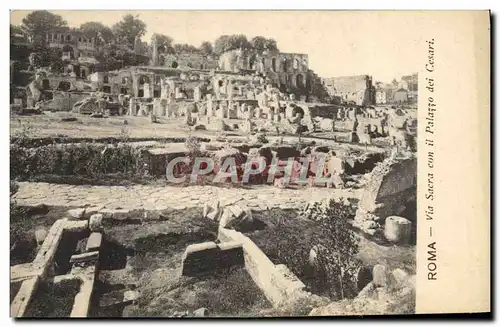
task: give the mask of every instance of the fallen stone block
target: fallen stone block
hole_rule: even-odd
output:
[[[47,236],[47,230],[44,228],[40,228],[35,231],[35,238],[38,246],[40,246],[44,241]]]
[[[89,252],[81,254],[73,255],[72,255],[70,259],[70,263],[74,263],[91,262],[97,261],[99,257],[99,252],[97,251],[92,251],[94,252]]]
[[[357,297],[359,298],[364,297],[371,298],[374,296],[376,288],[373,282],[369,282],[358,294]]]
[[[103,218],[110,219],[116,219],[118,220],[123,219],[127,219],[128,218],[131,211],[131,209],[110,209],[106,208],[99,211],[99,213],[103,215]]]
[[[95,214],[91,216],[89,220],[89,227],[90,231],[95,232],[101,231],[103,227],[102,224],[103,219],[103,215],[101,214]]]
[[[391,216],[385,219],[385,229],[384,234],[387,240],[391,242],[403,244],[408,244],[410,240],[411,232],[411,223],[408,219],[401,217],[395,216]]]
[[[398,287],[402,287],[406,284],[409,279],[410,278],[408,273],[402,269],[400,268],[398,268],[394,270],[393,269],[392,274],[393,278],[396,283],[396,284]]]
[[[238,230],[251,226],[253,223],[253,218],[251,210],[248,208],[242,208],[239,206],[236,205],[225,208],[219,223],[219,228],[224,228]]]
[[[89,237],[86,245],[85,252],[99,251],[100,248],[102,243],[102,234],[100,233],[93,232]]]
[[[83,219],[86,209],[87,208],[77,208],[75,209],[71,209],[67,211],[68,215],[72,218],[75,219]]]
[[[194,311],[193,312],[193,316],[196,317],[204,317],[210,315],[207,313],[209,313],[208,309],[203,307],[204,308],[200,308]]]
[[[242,216],[244,212],[244,211],[241,207],[237,205],[235,205],[227,207],[233,214],[236,218],[238,218]]]
[[[79,220],[77,221],[67,221],[64,226],[64,230],[67,231],[76,232],[83,231],[87,229],[88,229],[88,221],[86,220]]]
[[[208,204],[205,204],[203,210],[203,218],[206,218],[210,210],[210,208]]]
[[[373,267],[373,284],[378,287],[384,287],[388,285],[388,274],[385,266],[378,264]]]
[[[212,219],[210,220],[218,221],[220,216],[220,210],[215,210],[217,211],[210,212],[207,216],[207,218]]]
[[[139,293],[133,290],[127,290],[129,291],[125,291],[123,295],[123,301],[128,303],[130,302],[134,303],[138,298],[139,297]]]
[[[95,214],[96,214],[104,208],[101,206],[93,206],[91,207],[87,207],[85,212],[85,216],[89,217]]]

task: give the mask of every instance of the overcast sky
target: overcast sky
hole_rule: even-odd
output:
[[[285,52],[304,53],[309,55],[309,65],[320,77],[328,77],[367,74],[372,75],[376,81],[389,82],[393,79],[421,70],[421,63],[426,55],[426,44],[419,30],[411,27],[417,25],[420,16],[414,12],[390,12],[300,11],[251,11],[247,12],[235,11],[52,11],[65,19],[70,27],[77,27],[88,21],[98,21],[110,26],[117,22],[127,13],[137,14],[147,25],[147,32],[143,40],[149,42],[153,33],[161,33],[173,37],[175,42],[192,44],[198,46],[205,40],[212,42],[219,36],[225,34],[244,34],[249,38],[259,35],[273,38],[277,41],[280,51]],[[13,11],[11,15],[11,23],[18,25],[30,11]]]

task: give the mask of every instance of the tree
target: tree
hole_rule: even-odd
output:
[[[45,45],[46,35],[51,29],[63,27],[67,27],[67,24],[60,15],[57,15],[45,10],[37,10],[32,12],[25,17],[22,22],[22,28],[28,36],[32,38],[32,42],[36,45]]]
[[[138,18],[138,15],[134,16],[130,14],[126,14],[120,22],[116,23],[112,28],[112,29],[118,40],[124,42],[131,48],[133,48],[137,37],[142,37],[146,32],[146,25],[143,21]]]
[[[114,35],[111,29],[103,24],[99,22],[95,22],[91,21],[80,25],[80,31],[86,36],[90,38],[94,37],[96,40],[100,40],[104,43],[109,43],[114,39]]]
[[[214,43],[214,52],[217,54],[221,54],[228,51],[241,48],[246,49],[252,48],[251,44],[247,39],[245,35],[221,35]]]
[[[353,298],[359,290],[357,282],[358,272],[362,263],[355,257],[359,250],[359,240],[352,230],[350,221],[352,214],[352,208],[341,199],[338,200],[330,199],[326,205],[315,203],[311,211],[312,215],[311,219],[315,220],[320,222],[321,226],[317,231],[316,235],[312,237],[316,242],[317,260],[318,288],[328,292],[331,298],[336,299]]]
[[[20,26],[10,24],[10,36],[11,40],[16,37],[20,36],[24,37],[24,32]]]
[[[174,44],[173,48],[174,48],[175,53],[179,54],[180,53],[196,53],[200,50],[194,46],[189,44]]]
[[[229,35],[222,35],[216,39],[214,43],[214,53],[219,54],[219,55],[225,52],[228,44]]]
[[[211,43],[207,41],[203,41],[199,48],[199,50],[200,52],[205,55],[209,55],[213,54],[213,48]]]
[[[275,40],[270,38],[269,39],[262,36],[255,36],[250,42],[250,43],[253,49],[257,51],[262,52],[266,50],[273,51],[278,51],[278,49],[277,44]]]
[[[157,33],[153,34],[153,38],[156,38],[158,53],[173,53],[173,38],[169,36],[162,34],[155,34]]]

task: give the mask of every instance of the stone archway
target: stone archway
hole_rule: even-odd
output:
[[[145,95],[145,85],[147,84],[149,88],[152,85],[151,80],[148,76],[144,75],[139,75],[136,80],[137,90],[137,97],[144,97]]]
[[[301,89],[304,88],[305,84],[304,86],[304,76],[302,74],[298,74],[296,77],[296,87]]]
[[[71,45],[65,44],[62,49],[63,57],[69,57],[66,59],[76,59],[76,53],[74,49]]]

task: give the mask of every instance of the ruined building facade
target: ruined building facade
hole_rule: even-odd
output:
[[[54,29],[47,33],[46,34],[46,41],[49,48],[58,48],[63,50],[63,56],[69,60],[81,57],[93,57],[96,53],[98,49],[98,41],[95,37],[89,38],[80,32],[61,28],[62,29]]]
[[[268,51],[261,53],[255,51],[243,49],[236,49],[223,53],[219,58],[219,69],[222,71],[253,74],[254,73],[264,76],[283,92],[300,96],[314,94],[315,87],[319,83],[319,79],[308,66],[308,55],[295,53],[282,53],[275,51]]]
[[[189,53],[169,54],[159,53],[157,40],[154,34],[151,40],[151,67],[161,67],[185,70],[191,69],[202,70],[214,70],[218,68],[218,62],[216,57],[211,55],[206,55],[199,53]]]
[[[368,75],[359,75],[355,76],[349,76],[325,78],[321,81],[331,96],[339,99],[343,103],[352,103],[361,106],[365,106],[374,105],[376,102],[376,91],[373,85],[372,77]]]

